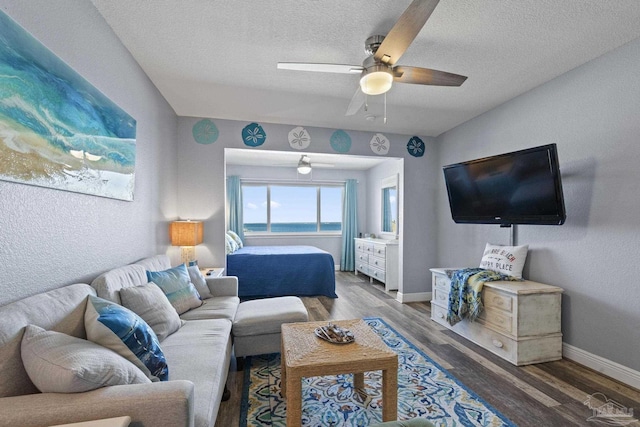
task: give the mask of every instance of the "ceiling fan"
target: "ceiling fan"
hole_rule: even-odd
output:
[[[270,166],[283,167],[296,167],[298,173],[302,175],[306,175],[310,173],[313,168],[334,168],[336,164],[330,163],[314,162],[312,163],[310,156],[306,154],[302,154],[299,160],[295,163],[293,159],[287,160],[283,163],[279,163],[273,164]]]
[[[312,167],[311,158],[307,155],[303,154],[298,162],[297,167],[297,173],[304,175],[308,174],[312,171]],[[322,168],[333,168],[335,165],[328,163],[317,163],[313,162],[313,167]]]
[[[354,65],[323,63],[312,63],[278,62],[277,69],[354,74],[361,74],[360,87],[355,93],[345,115],[352,115],[359,111],[366,100],[366,95],[377,95],[386,93],[392,86],[392,82],[440,86],[460,86],[467,78],[466,76],[425,68],[395,65],[415,38],[431,15],[440,0],[413,0],[386,36],[374,35],[365,40],[365,52],[369,55],[363,62],[362,66]]]

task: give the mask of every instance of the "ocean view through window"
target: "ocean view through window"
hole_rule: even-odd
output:
[[[307,184],[264,184],[242,183],[243,201],[243,231],[248,234],[255,233],[319,233],[340,234],[342,230],[342,201],[344,185],[340,184],[329,185]]]

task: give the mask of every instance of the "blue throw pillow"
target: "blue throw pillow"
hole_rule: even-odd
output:
[[[144,320],[130,310],[115,303],[90,295],[87,301],[84,320],[88,340],[114,351],[128,360],[144,372],[147,377],[153,381],[167,381],[169,376],[167,362],[159,344],[157,336]]]
[[[193,284],[190,279],[189,273],[185,264],[182,264],[178,266],[167,270],[155,272],[147,271],[147,280],[154,283],[160,287],[167,297],[172,306],[173,306],[179,315],[193,308],[199,307],[202,303],[199,293]]]

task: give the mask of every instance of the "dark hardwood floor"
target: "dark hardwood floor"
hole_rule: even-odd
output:
[[[395,300],[395,294],[386,294],[381,284],[371,284],[362,275],[356,276],[352,273],[336,272],[338,299],[322,298],[302,298],[309,312],[310,320],[340,320],[375,316],[382,318],[431,358],[457,378],[467,387],[519,426],[543,427],[560,426],[588,426],[607,425],[601,422],[588,421],[594,412],[582,403],[593,393],[601,393],[627,408],[632,408],[636,419],[640,417],[640,390],[634,389],[566,359],[560,361],[519,367],[514,366],[430,320],[430,304],[426,302],[402,304]],[[216,427],[238,426],[244,371],[236,372],[233,362],[227,383],[231,391],[231,398],[221,404]],[[636,421],[628,426],[640,427],[640,422]]]

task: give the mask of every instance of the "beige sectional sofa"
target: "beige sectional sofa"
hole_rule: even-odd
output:
[[[102,387],[92,391],[77,393],[40,393],[29,377],[22,362],[20,347],[25,326],[31,324],[81,338],[86,338],[84,315],[87,298],[91,294],[119,303],[119,290],[125,287],[147,284],[146,270],[156,271],[170,268],[168,257],[161,255],[103,273],[91,285],[81,284],[71,285],[40,294],[0,307],[0,415],[0,426],[44,426],[127,415],[131,417],[133,427],[214,426],[225,385],[232,351],[231,326],[239,303],[236,277],[207,278],[206,284],[213,296],[205,300],[203,305],[180,316],[185,322],[181,328],[160,342],[169,368],[169,381]]]

